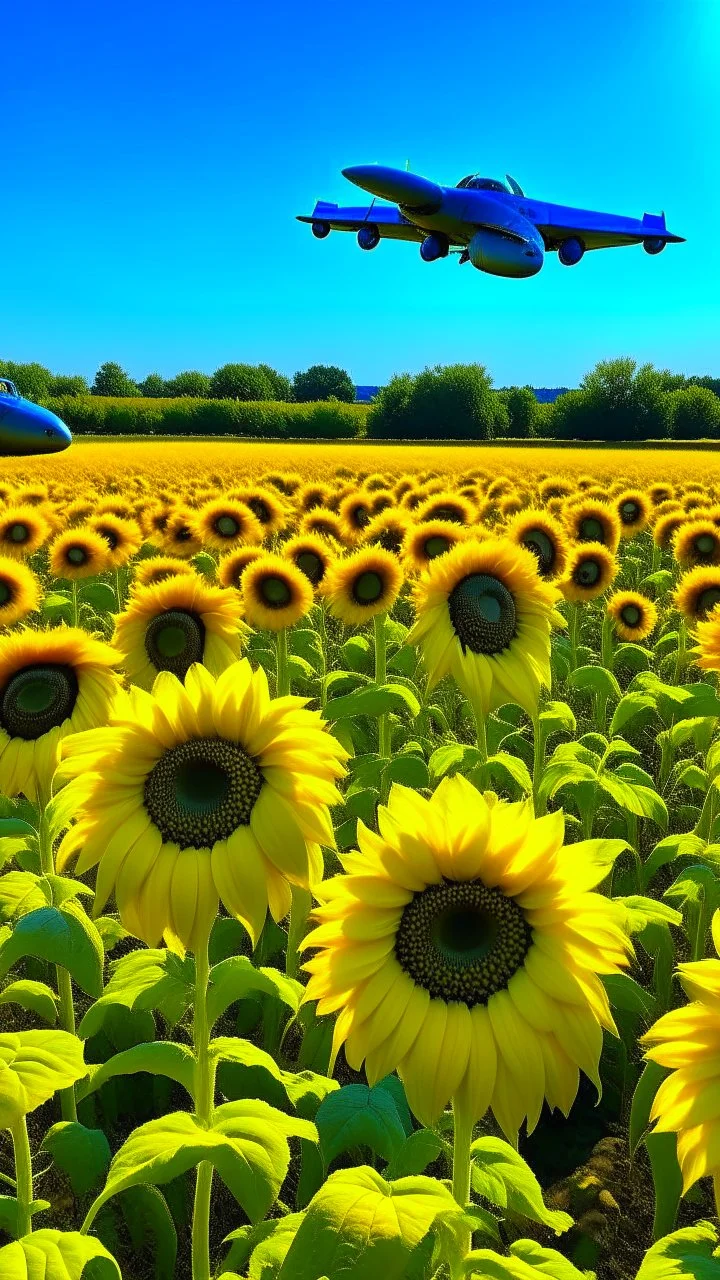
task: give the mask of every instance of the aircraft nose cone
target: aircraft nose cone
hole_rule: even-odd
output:
[[[56,423],[46,426],[44,430],[44,435],[47,442],[47,452],[58,452],[66,450],[72,442],[72,437],[70,432],[66,425],[58,418]]]
[[[442,188],[427,179],[405,171],[377,165],[360,165],[342,170],[343,175],[355,185],[377,196],[394,202],[409,209],[418,209],[435,210],[439,208],[443,197]]]

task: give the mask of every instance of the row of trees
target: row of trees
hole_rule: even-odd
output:
[[[355,398],[354,384],[348,373],[339,367],[316,365],[295,374],[292,380],[265,364],[232,363],[221,366],[212,375],[196,370],[182,371],[170,380],[157,373],[151,373],[140,382],[135,381],[117,362],[106,362],[97,370],[92,387],[82,375],[56,375],[38,362],[20,363],[9,361],[0,364],[0,372],[14,381],[23,396],[38,402],[58,397],[89,395],[122,398],[164,398],[187,397],[199,399],[231,399],[241,401],[266,401],[308,403],[332,399],[352,403]]]

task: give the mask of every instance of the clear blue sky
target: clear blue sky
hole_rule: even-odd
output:
[[[715,0],[560,0],[551,6],[519,0],[454,8],[420,0],[414,4],[317,5],[248,0],[28,0],[4,7],[0,122],[3,173],[0,359],[39,360],[57,371],[92,374],[102,360],[117,359],[136,377],[194,367],[210,371],[227,360],[267,361],[288,374],[315,362],[341,364],[358,383],[382,383],[393,372],[457,360],[486,363],[497,384],[573,385],[597,359],[626,353],[679,371],[720,373],[720,4]],[[591,254],[571,270],[550,255],[541,274],[527,282],[492,278],[451,260],[423,265],[414,246],[385,243],[363,254],[350,234],[318,242],[293,215],[311,212],[316,197],[352,203],[356,192],[339,174],[344,166],[377,161],[403,168],[408,158],[413,170],[450,185],[471,171],[502,178],[508,170],[535,197],[636,216],[665,209],[669,228],[689,239],[653,259],[636,247]]]

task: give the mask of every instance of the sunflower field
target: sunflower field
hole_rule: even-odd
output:
[[[720,461],[701,452],[267,444],[99,442],[47,459],[3,459],[0,499],[0,1280],[704,1280],[720,1280]]]

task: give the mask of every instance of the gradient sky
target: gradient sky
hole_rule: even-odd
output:
[[[476,3],[463,10],[429,3],[346,6],[211,0],[26,0],[4,7],[0,132],[3,173],[0,359],[39,360],[57,371],[92,374],[103,360],[118,360],[136,377],[194,367],[209,371],[229,360],[270,363],[287,374],[316,362],[341,364],[358,383],[382,383],[394,372],[459,360],[484,362],[497,384],[572,385],[599,359],[625,354],[676,370],[720,374],[720,3],[715,0],[599,0],[596,4]],[[358,193],[339,174],[346,165],[377,161],[403,168],[408,158],[412,169],[449,186],[471,171],[502,178],[508,170],[536,198],[636,216],[665,209],[669,229],[689,239],[652,259],[638,247],[591,253],[574,269],[563,268],[552,254],[537,277],[524,281],[496,279],[451,259],[423,265],[415,246],[386,243],[364,254],[349,234],[318,242],[293,215],[311,212],[316,197],[353,204]]]

